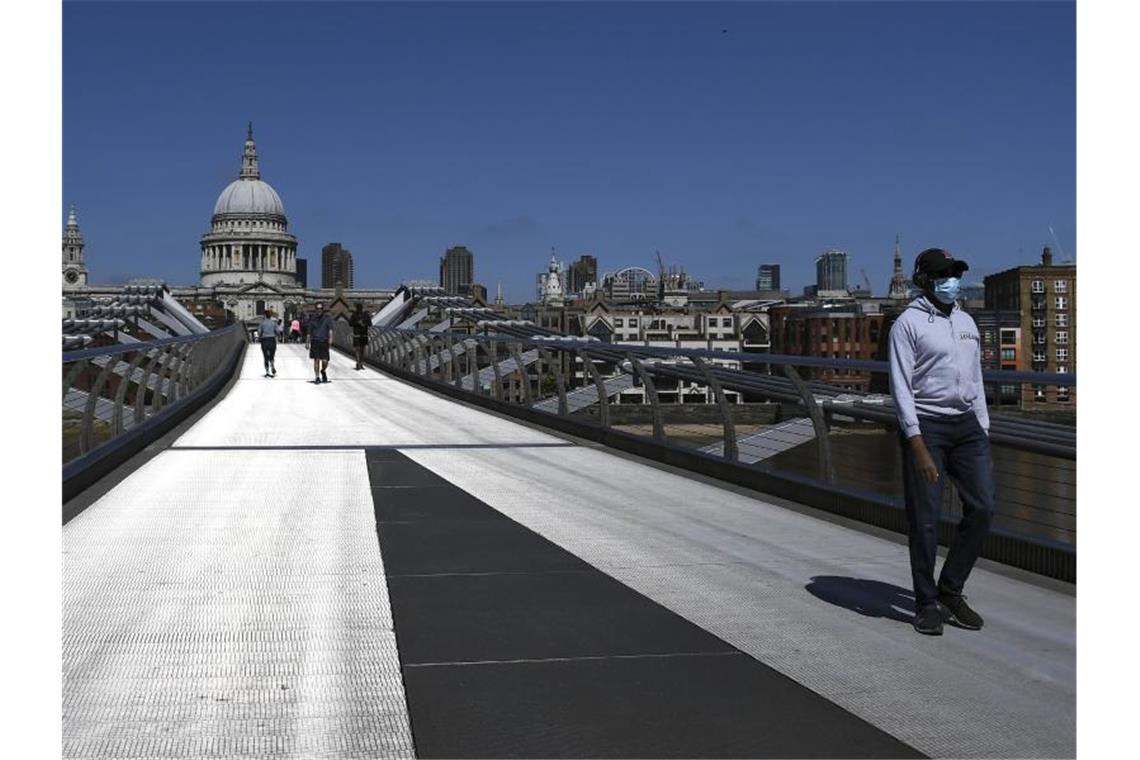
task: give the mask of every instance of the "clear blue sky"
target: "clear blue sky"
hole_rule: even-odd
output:
[[[475,254],[477,280],[517,301],[528,300],[553,245],[566,261],[591,252],[603,271],[636,264],[653,270],[655,250],[711,287],[752,288],[758,263],[781,263],[785,288],[814,282],[814,257],[830,246],[849,251],[852,284],[865,268],[877,294],[886,290],[895,234],[901,234],[906,267],[921,247],[944,245],[972,264],[969,280],[1037,258],[1052,225],[1067,256],[1075,259],[1075,4],[1066,2],[615,4],[562,3],[63,3],[63,221],[68,203],[77,205],[94,283],[157,275],[176,285],[198,281],[199,237],[207,228],[216,196],[238,173],[246,122],[253,120],[264,179],[276,188],[313,272],[323,244],[337,240],[354,252],[358,287],[393,287],[405,279],[438,277],[438,259],[449,245],[466,244]]]

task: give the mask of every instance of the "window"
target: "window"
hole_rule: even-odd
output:
[[[1001,359],[1004,361],[1016,361],[1016,350],[1011,348],[1007,349],[1002,349],[1001,354]]]
[[[722,319],[722,326],[727,327],[732,327],[733,321],[731,317]]]
[[[1057,401],[1062,402],[1068,402],[1070,399],[1070,388],[1066,386],[1057,386]]]
[[[1068,369],[1067,365],[1058,365],[1056,368],[1056,372],[1062,374],[1068,374]]]
[[[1056,327],[1067,327],[1068,323],[1067,314],[1063,313],[1057,313],[1056,316]]]
[[[1045,300],[1042,298],[1040,299],[1034,298],[1031,303],[1031,309],[1035,311],[1043,311],[1045,308]]]
[[[1056,343],[1060,345],[1067,345],[1068,339],[1068,331],[1057,331],[1056,334]]]
[[[1031,286],[1031,292],[1037,294],[1044,293],[1045,289],[1044,280],[1033,280]]]
[[[1067,280],[1056,280],[1054,283],[1054,292],[1058,294],[1067,293]]]
[[[1056,351],[1056,358],[1058,362],[1064,362],[1068,360],[1068,348],[1057,348]]]
[[[983,344],[992,344],[993,340],[993,330],[985,330],[983,333]]]
[[[1046,401],[1046,386],[1042,385],[1034,385],[1034,401]]]
[[[1046,321],[1044,317],[1035,317],[1032,321],[1032,327],[1037,328],[1045,327],[1045,323]]]
[[[1063,310],[1067,309],[1067,297],[1063,296],[1058,296],[1055,300],[1055,307],[1059,310]]]
[[[1010,345],[1016,345],[1017,341],[1017,331],[1013,329],[1001,329],[1001,343],[1003,346]]]
[[[1046,341],[1045,332],[1043,331],[1035,331],[1033,338],[1033,343],[1036,345],[1044,345]]]
[[[616,328],[617,327],[623,327],[624,325],[624,320],[621,318],[616,318],[614,322]]]
[[[1041,351],[1035,351],[1033,354],[1033,363],[1042,363],[1046,362],[1046,357],[1045,352]]]

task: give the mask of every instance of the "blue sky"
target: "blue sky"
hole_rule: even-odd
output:
[[[405,279],[437,277],[439,257],[449,245],[466,244],[475,254],[477,280],[517,301],[532,298],[535,272],[544,268],[552,247],[567,261],[593,253],[603,271],[634,264],[653,269],[655,250],[711,287],[751,288],[758,263],[782,263],[784,284],[797,290],[814,280],[814,258],[829,246],[848,250],[853,282],[865,268],[877,294],[885,290],[896,233],[901,235],[907,265],[924,246],[943,245],[971,263],[973,277],[1036,260],[1052,225],[1066,255],[1076,257],[1075,6],[1071,3],[500,3],[65,3],[63,18],[63,222],[68,204],[77,205],[94,283],[154,275],[180,285],[197,281],[198,245],[219,192],[237,176],[246,122],[253,120],[263,176],[281,195],[302,255],[316,262],[323,244],[337,240],[355,253],[357,286],[390,288]]]

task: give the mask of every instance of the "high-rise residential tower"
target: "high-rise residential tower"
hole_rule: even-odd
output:
[[[440,284],[446,293],[456,295],[467,295],[471,293],[471,286],[474,281],[474,273],[473,254],[464,246],[455,246],[448,249],[445,254],[440,260]]]
[[[339,242],[331,242],[322,248],[322,288],[335,288],[352,289],[354,285],[354,273],[352,256],[350,251],[343,248]]]

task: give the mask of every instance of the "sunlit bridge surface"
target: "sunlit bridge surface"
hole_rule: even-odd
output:
[[[917,636],[911,626],[910,573],[902,538],[461,403],[333,353],[328,384],[315,384],[303,346],[279,346],[276,378],[266,378],[257,348],[246,351],[237,381],[205,415],[64,526],[63,711],[64,756],[71,758],[182,757],[1071,757],[1075,755],[1075,601],[1072,587],[982,561],[966,591],[987,622],[980,633],[948,627],[941,638]]]

